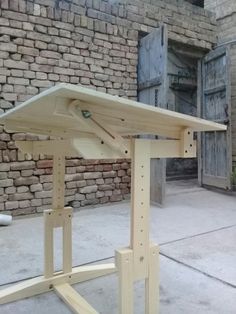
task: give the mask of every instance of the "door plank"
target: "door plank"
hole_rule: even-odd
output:
[[[167,47],[168,49],[167,28],[163,24],[159,29],[157,29],[140,40],[139,51],[138,78],[139,94],[139,101],[156,107],[167,108]],[[163,205],[165,198],[166,168],[166,163],[165,159],[153,159],[151,162],[151,183],[150,196],[152,202]]]

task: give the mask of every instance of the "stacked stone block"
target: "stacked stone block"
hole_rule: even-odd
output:
[[[216,14],[218,29],[217,43],[223,43],[235,39],[236,25],[236,2],[233,0],[205,0],[205,7],[206,9],[211,11]]]
[[[181,43],[204,49],[210,49],[215,41],[215,19],[213,14],[181,0],[109,1],[93,0],[0,0],[0,112],[5,112],[44,90],[61,82],[81,85],[114,95],[137,99],[137,81],[138,43],[139,37],[154,30],[162,22],[167,24],[169,32],[169,38]],[[38,139],[32,135],[8,133],[1,127],[0,134],[0,191],[1,195],[0,210],[11,210],[14,214],[31,213],[50,207],[52,183],[51,170],[51,161],[45,160],[45,156],[24,156],[15,148],[14,140]],[[86,161],[79,159],[67,160],[66,193],[66,202],[76,206],[80,206],[122,200],[129,191],[130,183],[130,170],[128,161]]]
[[[114,160],[100,160],[66,159],[66,165],[65,186],[66,190],[65,203],[76,208],[87,205],[103,204],[109,202],[114,202],[123,200],[129,192],[130,188],[130,162],[124,159]],[[0,210],[11,211],[14,215],[39,212],[49,208],[52,202],[52,171],[53,161],[50,159],[39,159],[40,156],[35,156],[35,158],[27,161],[14,161],[10,162],[4,161],[0,164]],[[15,135],[8,134],[10,138]],[[2,143],[8,143],[3,141]]]

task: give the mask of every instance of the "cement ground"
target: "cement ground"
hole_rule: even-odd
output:
[[[151,207],[151,237],[153,241],[160,244],[160,286],[161,296],[160,314],[236,314],[236,197],[205,190],[198,187],[194,181],[177,181],[168,183],[167,190],[167,200],[165,208]],[[116,204],[76,211],[73,220],[73,266],[89,263],[113,261],[114,249],[127,246],[129,239],[129,203],[118,203]],[[43,221],[41,216],[35,217],[16,219],[10,227],[0,228],[0,263],[1,267],[0,276],[0,289],[6,288],[10,283],[18,282],[31,277],[41,275],[43,271]],[[112,275],[74,286],[76,290],[88,300],[101,314],[117,314],[117,277]],[[62,303],[54,293],[47,293],[39,296],[0,306],[0,314],[70,314],[70,310]],[[135,286],[135,314],[144,313],[143,284],[138,282]],[[58,231],[55,252],[56,268],[61,269],[60,247],[61,235]]]

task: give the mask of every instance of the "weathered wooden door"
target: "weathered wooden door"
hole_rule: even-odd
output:
[[[140,40],[139,47],[138,77],[138,86],[139,94],[138,92],[139,101],[153,106],[165,108],[167,107],[167,54],[168,48],[167,31],[166,26],[163,25]],[[151,162],[151,201],[159,204],[163,204],[165,195],[166,169],[166,163],[164,159],[153,159]]]
[[[229,63],[230,61],[228,48],[224,47],[221,47],[209,53],[199,64],[199,85],[198,108],[199,116],[205,119],[214,121],[219,123],[226,124],[228,128],[227,132],[206,132],[200,136],[199,147],[199,181],[201,185],[211,186],[223,189],[231,189],[232,156],[231,141],[231,92],[230,68]]]

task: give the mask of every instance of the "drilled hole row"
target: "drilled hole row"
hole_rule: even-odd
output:
[[[143,247],[143,243],[141,242],[139,243],[140,247]],[[140,233],[143,234],[144,230],[142,229],[140,229]],[[142,257],[140,257],[140,261],[143,261],[144,258]],[[143,220],[144,218],[143,214],[142,216],[139,217]],[[141,188],[141,192],[144,192],[144,188]],[[141,175],[141,178],[144,179],[144,175]],[[142,170],[144,167],[144,165],[141,165]],[[142,207],[144,204],[144,202],[141,202]]]

